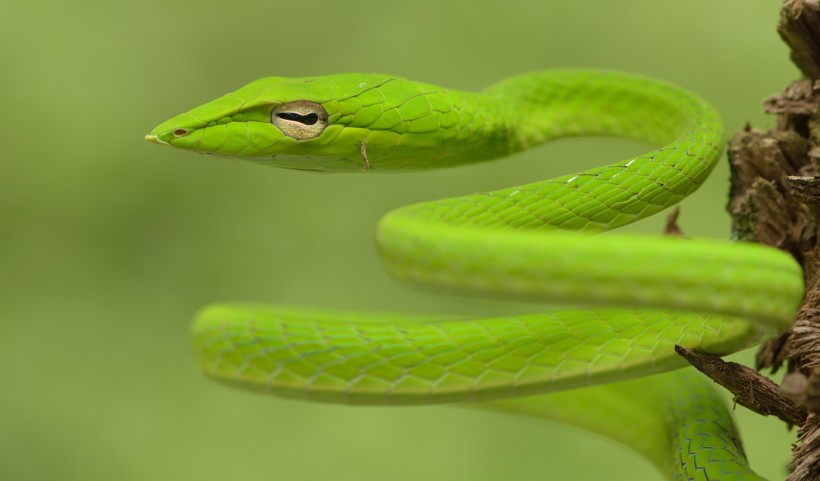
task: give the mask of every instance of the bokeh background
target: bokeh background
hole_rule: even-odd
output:
[[[640,151],[641,146],[617,141],[562,141],[504,161],[462,169],[402,175],[312,175],[199,156],[146,143],[141,137],[164,119],[265,75],[297,76],[350,71],[387,72],[455,88],[478,89],[511,74],[553,67],[604,67],[638,72],[686,85],[716,104],[731,132],[748,120],[761,127],[773,122],[761,113],[760,101],[798,75],[774,30],[779,2],[736,0],[463,1],[453,0],[309,2],[192,0],[124,2],[80,1],[8,2],[0,15],[0,139],[0,480],[428,480],[659,479],[657,472],[631,452],[592,435],[548,422],[455,408],[351,408],[295,402],[232,390],[204,379],[192,365],[186,333],[191,316],[202,304],[227,300],[360,309],[435,311],[472,314],[535,311],[539,306],[447,297],[397,286],[384,275],[372,245],[373,226],[387,209],[414,201],[523,183]],[[772,478],[782,478],[793,435],[777,422],[737,410],[753,466]],[[683,204],[682,228],[691,235],[726,238],[729,233],[726,213],[728,167],[724,163],[705,187]],[[648,233],[660,232],[660,218],[633,228]]]

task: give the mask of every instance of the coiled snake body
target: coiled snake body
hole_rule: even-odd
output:
[[[657,237],[593,235],[649,216],[674,204],[699,187],[723,153],[723,135],[719,117],[707,103],[685,90],[651,79],[614,72],[562,70],[527,74],[507,79],[479,93],[460,92],[385,75],[349,74],[307,78],[264,78],[158,125],[145,139],[190,150],[294,169],[334,171],[429,169],[503,157],[554,138],[585,135],[628,137],[660,146],[657,150],[609,165],[517,187],[407,206],[388,213],[377,228],[377,244],[387,269],[396,278],[456,291],[603,306],[590,309],[480,320],[441,320],[393,314],[341,313],[256,306],[215,305],[201,311],[192,333],[200,366],[210,376],[237,386],[303,399],[354,404],[410,404],[489,400],[488,407],[570,422],[604,434],[639,450],[670,479],[761,479],[748,468],[735,427],[721,397],[700,376],[685,367],[672,348],[675,344],[712,353],[728,354],[788,328],[802,297],[802,274],[792,258],[778,250],[750,244]]]

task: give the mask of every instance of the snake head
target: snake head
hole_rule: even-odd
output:
[[[149,141],[206,154],[243,159],[285,168],[319,171],[361,171],[366,164],[377,170],[429,168],[450,165],[468,156],[473,161],[487,156],[474,153],[487,151],[484,145],[475,145],[475,134],[483,125],[470,110],[460,108],[469,94],[448,91],[436,86],[379,74],[343,74],[308,78],[267,77],[257,80],[235,91],[176,116],[158,126],[145,138]],[[472,149],[460,145],[469,134]]]

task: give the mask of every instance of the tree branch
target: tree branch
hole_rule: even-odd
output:
[[[752,369],[737,363],[724,361],[718,355],[699,353],[680,346],[675,346],[676,352],[684,358],[697,369],[715,381],[723,386],[733,394],[735,402],[753,411],[765,416],[773,415],[790,425],[803,425],[808,415],[806,409],[787,397],[773,381]]]

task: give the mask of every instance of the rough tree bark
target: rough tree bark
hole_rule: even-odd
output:
[[[783,93],[769,98],[764,104],[766,111],[777,115],[777,124],[773,130],[766,132],[747,126],[730,140],[729,150],[732,178],[728,208],[733,218],[733,233],[738,239],[771,245],[789,252],[804,268],[806,296],[791,330],[786,334],[762,346],[757,356],[757,368],[776,371],[785,365],[788,373],[781,387],[782,392],[808,413],[799,431],[799,441],[794,445],[788,481],[820,480],[820,237],[817,232],[820,221],[820,0],[784,0],[778,31],[791,50],[791,58],[805,76],[787,87]]]

